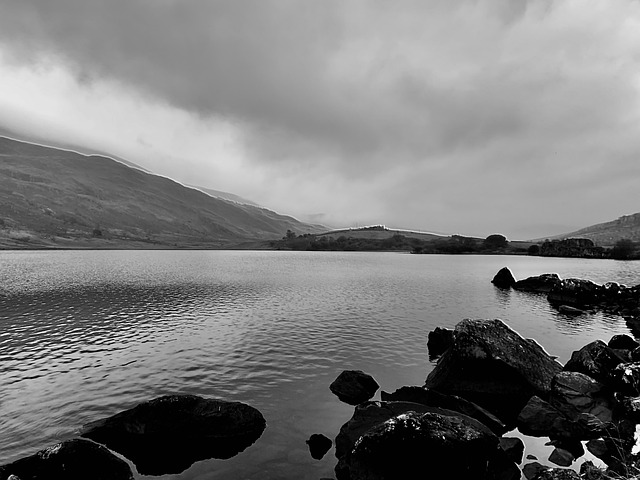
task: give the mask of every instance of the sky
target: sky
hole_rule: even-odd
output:
[[[17,132],[112,153],[179,182],[232,192],[276,211],[339,228],[378,224],[390,227],[479,236],[500,233],[511,239],[541,238],[570,231],[639,211],[640,149],[640,0],[321,0],[0,0],[0,124]]]

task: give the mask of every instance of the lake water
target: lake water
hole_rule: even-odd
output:
[[[0,464],[11,462],[52,444],[75,436],[84,423],[108,416],[155,397],[176,392],[246,402],[262,411],[268,427],[256,443],[231,460],[202,460],[180,475],[166,475],[167,479],[315,479],[334,476],[335,457],[332,450],[320,461],[311,458],[304,440],[319,432],[333,439],[354,410],[330,393],[328,386],[343,369],[360,369],[374,376],[383,390],[392,391],[404,385],[422,385],[431,368],[426,346],[428,332],[438,326],[452,327],[463,318],[501,318],[524,336],[535,338],[564,364],[574,350],[597,338],[607,341],[614,334],[629,332],[622,318],[600,314],[567,316],[554,311],[542,296],[495,289],[490,281],[501,267],[509,266],[517,278],[556,271],[560,276],[586,278],[599,283],[614,281],[631,285],[640,284],[640,262],[505,256],[446,256],[385,253],[246,251],[80,251],[30,252],[0,251]]]

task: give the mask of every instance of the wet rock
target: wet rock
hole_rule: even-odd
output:
[[[499,444],[502,449],[512,461],[518,464],[522,462],[524,451],[524,444],[520,438],[514,437],[501,437],[499,440]]]
[[[499,270],[492,280],[491,283],[498,287],[503,288],[510,288],[516,284],[516,280],[511,271],[508,267],[504,267]]]
[[[512,287],[518,290],[535,293],[549,293],[561,280],[558,274],[552,273],[550,274],[545,274],[537,276],[533,276],[516,282]]]
[[[634,397],[640,395],[640,363],[619,363],[613,370],[610,375],[610,385],[615,391],[627,396],[632,396]]]
[[[476,420],[453,411],[441,408],[424,405],[416,403],[399,401],[383,402],[371,401],[356,406],[352,418],[342,426],[338,435],[335,440],[335,454],[338,459],[338,463],[336,467],[336,475],[338,480],[351,479],[349,471],[350,460],[352,452],[358,439],[368,431],[394,417],[408,412],[425,413],[434,413],[446,416],[462,417],[476,429],[484,432],[488,435],[493,435],[490,429]]]
[[[14,477],[22,480],[37,479],[85,480],[89,478],[95,480],[130,480],[134,478],[131,470],[128,464],[116,456],[103,446],[84,439],[73,439],[55,445],[40,451],[35,454],[6,465],[0,466],[0,479],[4,480]]]
[[[490,411],[507,423],[513,422],[521,409],[533,395],[547,397],[550,391],[551,379],[562,369],[561,365],[545,352],[543,348],[533,340],[523,338],[500,320],[473,320],[467,319],[457,324],[454,331],[454,343],[444,354],[426,380],[426,387],[451,395],[456,395],[474,402]]]
[[[443,408],[464,414],[479,421],[485,425],[497,435],[501,435],[510,429],[502,421],[490,412],[476,404],[465,399],[454,395],[447,395],[425,387],[411,386],[404,386],[392,393],[381,392],[381,399],[384,401],[399,401],[412,402],[430,406]]]
[[[565,468],[551,468],[543,466],[536,462],[529,464],[524,467],[523,472],[528,480],[580,480],[580,476],[576,471]]]
[[[527,480],[532,480],[539,474],[543,472],[549,468],[544,466],[538,462],[531,462],[533,463],[526,464],[523,469],[523,473]]]
[[[621,414],[625,418],[627,418],[635,423],[640,423],[640,397],[632,397],[618,396],[618,404]]]
[[[229,458],[244,450],[259,438],[266,426],[265,419],[257,409],[243,403],[203,398],[192,395],[177,395],[160,397],[110,417],[84,426],[82,436],[103,444],[131,460],[142,475],[158,475],[182,472],[196,461],[211,458]]]
[[[391,418],[369,430],[358,439],[347,463],[348,476],[338,477],[353,480],[413,478],[417,470],[432,478],[471,478],[482,479],[487,477],[487,463],[495,455],[498,441],[496,436],[484,430],[479,430],[472,424],[462,417],[442,415],[435,413],[419,413],[410,411]]]
[[[429,354],[429,359],[432,360],[441,356],[453,343],[453,330],[439,327],[436,327],[433,331],[429,332],[427,345]]]
[[[598,304],[600,300],[601,292],[601,286],[589,280],[571,278],[562,280],[553,287],[549,292],[547,298],[549,302],[556,304],[567,305],[582,308]]]
[[[633,338],[629,335],[625,334],[620,334],[618,335],[614,335],[610,340],[607,345],[610,348],[614,349],[628,350],[632,351],[640,346],[640,344]]]
[[[367,401],[372,398],[379,387],[378,383],[369,375],[359,370],[344,370],[331,384],[329,388],[341,401],[354,406]]]
[[[321,434],[312,434],[306,442],[309,447],[310,453],[312,457],[317,460],[322,459],[332,446],[333,444],[332,440],[325,436]]]
[[[575,419],[580,415],[591,416],[603,423],[611,421],[613,413],[614,404],[604,385],[583,373],[564,371],[557,374],[554,378],[551,385],[550,404],[559,409],[569,416]]]
[[[557,465],[565,467],[569,467],[573,462],[575,458],[573,454],[567,450],[560,448],[556,447],[553,451],[549,457],[549,461]]]
[[[537,437],[572,438],[581,438],[586,435],[585,428],[574,420],[568,417],[552,405],[536,396],[533,396],[521,411],[517,419],[517,424],[519,431],[526,435]]]
[[[615,352],[600,340],[597,340],[588,344],[579,350],[573,352],[571,357],[563,369],[566,371],[573,371],[582,373],[602,383],[608,382],[610,372],[619,364],[623,363],[623,359],[618,356]]]

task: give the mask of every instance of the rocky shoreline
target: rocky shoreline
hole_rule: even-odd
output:
[[[518,480],[524,475],[528,480],[571,479],[600,480],[640,477],[640,344],[630,335],[614,335],[607,343],[598,339],[573,352],[569,361],[563,366],[533,339],[525,339],[500,319],[464,319],[452,329],[437,328],[428,335],[429,357],[438,361],[423,385],[402,387],[391,393],[381,391],[380,401],[371,401],[380,386],[370,375],[358,370],[343,371],[329,387],[341,401],[355,407],[353,415],[341,428],[334,441],[318,433],[306,440],[312,457],[320,460],[335,444],[336,480],[382,480],[403,478],[470,478],[481,480]],[[27,480],[33,478],[89,478],[118,480],[135,478],[128,461],[143,475],[179,474],[196,461],[208,458],[231,458],[257,441],[267,426],[261,412],[246,404],[186,395],[160,397],[113,416],[84,426],[78,438],[69,440],[12,463],[0,466],[0,480]],[[593,309],[622,315],[633,332],[640,319],[640,286],[632,287],[611,283],[600,285],[581,279],[561,279],[552,273],[517,281],[506,266],[491,280],[497,288],[511,288],[544,296],[562,312],[580,314]],[[524,435],[547,438],[554,450],[547,461],[559,466],[551,468],[535,461],[523,465],[524,443],[507,433],[517,428]],[[585,460],[578,472],[570,467],[586,450],[606,464],[600,468]]]

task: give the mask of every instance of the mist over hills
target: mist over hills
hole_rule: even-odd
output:
[[[302,233],[315,233],[326,230],[325,226],[308,224],[257,206],[216,198],[197,189],[187,187],[167,178],[151,174],[101,155],[85,155],[71,151],[23,142],[0,136],[0,248],[76,247],[97,248],[157,248],[168,247],[217,248],[234,248],[248,243],[281,237],[289,229]]]

